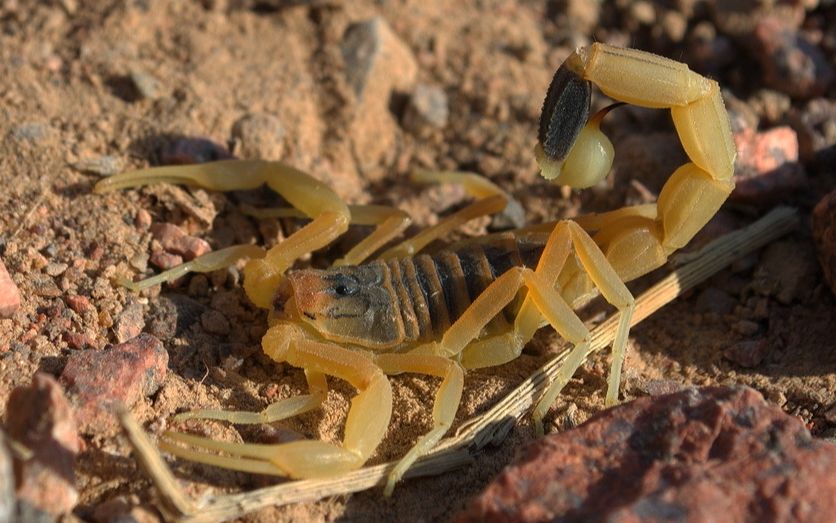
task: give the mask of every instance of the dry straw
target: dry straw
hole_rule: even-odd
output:
[[[215,497],[204,501],[198,506],[184,495],[170,470],[149,438],[127,411],[119,412],[120,420],[141,465],[149,475],[158,491],[160,507],[171,520],[197,522],[232,519],[264,507],[319,500],[326,497],[362,491],[385,483],[388,473],[396,462],[367,467],[338,476],[326,479],[292,481],[245,493]],[[454,436],[441,441],[433,451],[421,459],[405,474],[405,478],[440,474],[472,463],[476,455],[487,445],[500,443],[517,421],[528,413],[535,399],[539,398],[569,352],[569,346],[562,346],[554,357],[484,414],[465,422]],[[798,220],[794,209],[778,208],[751,225],[713,241],[700,251],[681,259],[681,266],[637,298],[631,325],[636,325],[687,290],[704,281],[724,267],[792,230]],[[611,317],[592,331],[590,353],[609,346],[616,331],[617,317]]]

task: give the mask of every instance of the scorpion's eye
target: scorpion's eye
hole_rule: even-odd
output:
[[[349,296],[355,294],[358,290],[358,284],[353,278],[347,277],[341,277],[333,288],[335,294],[340,297]]]

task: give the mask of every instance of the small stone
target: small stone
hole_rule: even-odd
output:
[[[161,97],[161,84],[155,77],[147,73],[139,71],[132,71],[129,76],[130,79],[139,97],[145,99],[154,100]]]
[[[80,442],[72,409],[61,387],[53,377],[37,372],[29,386],[18,387],[12,391],[7,402],[6,429],[10,438],[29,450],[32,454],[25,459],[19,458],[15,460],[17,496],[39,509],[55,516],[70,512],[76,504],[79,496],[75,486],[74,463],[80,447]]]
[[[68,331],[63,334],[63,339],[71,349],[78,350],[93,346],[94,344],[93,340],[86,334],[82,333]]]
[[[111,176],[122,171],[123,167],[122,161],[118,157],[107,155],[85,158],[80,160],[72,164],[73,168],[83,173],[96,174],[102,176]]]
[[[147,230],[151,226],[152,222],[152,216],[147,210],[143,209],[139,209],[136,214],[134,218],[134,225],[137,229],[142,230]]]
[[[768,205],[786,198],[787,194],[796,191],[805,185],[806,179],[803,169],[798,162],[798,142],[796,133],[789,127],[778,127],[767,131],[758,133],[749,128],[733,135],[738,152],[735,169],[736,173],[734,178],[736,186],[731,196],[734,200],[763,205]]]
[[[248,114],[234,123],[232,130],[232,137],[237,143],[237,154],[244,158],[254,159],[279,160],[284,156],[284,139],[286,132],[278,118],[272,114],[264,113]]]
[[[575,429],[541,438],[528,446],[454,522],[496,521],[787,521],[810,523],[827,521],[836,511],[836,475],[836,446],[814,439],[801,421],[766,403],[758,392],[744,387],[709,387],[660,396],[641,398],[597,414]]]
[[[52,278],[46,275],[36,274],[30,274],[29,276],[30,284],[35,295],[49,298],[58,297],[63,294]]]
[[[201,325],[203,326],[204,330],[210,333],[220,335],[225,335],[229,334],[230,328],[229,322],[223,314],[215,310],[208,310],[201,315]]]
[[[11,318],[19,308],[21,303],[21,297],[18,288],[9,274],[2,260],[0,260],[0,318]]]
[[[836,164],[836,100],[831,100],[827,98],[816,98],[808,102],[800,113],[790,113],[790,118],[793,128],[798,132],[799,148],[799,153],[801,160],[808,168],[825,176],[829,175],[832,171],[832,166]]]
[[[156,251],[151,254],[149,259],[150,263],[159,268],[165,270],[181,265],[184,261],[182,256],[176,254],[172,254],[164,251]]]
[[[802,33],[787,27],[784,20],[773,17],[767,17],[758,24],[754,32],[754,45],[758,50],[758,56],[763,72],[763,78],[766,85],[796,98],[810,98],[824,94],[833,80],[834,72],[832,65],[819,48],[804,37]]]
[[[447,95],[441,87],[419,84],[415,88],[409,99],[403,122],[404,128],[408,130],[417,136],[426,136],[431,135],[433,131],[442,129],[446,126],[449,113]]]
[[[147,268],[150,256],[146,253],[139,253],[129,259],[129,264],[135,269],[140,272],[143,272],[147,270]]]
[[[159,157],[161,165],[176,165],[202,163],[234,158],[226,148],[208,139],[191,137],[179,137],[167,143],[161,149],[159,153]]]
[[[824,417],[826,421],[832,425],[836,425],[836,404],[834,404],[824,413]]]
[[[745,336],[751,336],[757,333],[761,329],[758,323],[748,320],[741,320],[734,324],[735,331]]]
[[[601,3],[596,0],[568,0],[564,8],[565,13],[569,20],[570,26],[575,28],[583,34],[591,34],[594,29],[598,26],[600,17]]]
[[[47,124],[36,122],[25,122],[13,128],[11,132],[12,138],[18,141],[35,143],[43,141],[52,137],[54,130]]]
[[[819,201],[812,213],[812,230],[818,257],[824,277],[835,297],[836,295],[836,189]]]
[[[655,23],[656,17],[655,9],[652,3],[644,0],[639,0],[630,3],[629,13],[631,18],[637,22],[644,25],[651,25]]]
[[[374,181],[383,177],[385,170],[379,167],[393,162],[398,127],[390,111],[389,104],[393,91],[408,92],[414,83],[417,72],[417,62],[411,50],[397,36],[382,17],[377,17],[353,24],[346,30],[341,43],[347,82],[354,92],[357,103],[354,119],[348,132],[352,138],[354,153],[361,171]]]
[[[44,269],[47,274],[52,277],[57,277],[64,273],[68,269],[68,264],[62,263],[51,262]]]
[[[137,302],[131,302],[120,312],[116,319],[114,332],[119,343],[123,343],[134,338],[140,334],[144,326],[144,313],[142,305]]]
[[[715,26],[709,22],[700,22],[692,29],[687,38],[688,42],[686,49],[686,62],[701,72],[717,72],[734,62],[737,56],[736,48],[729,38],[717,33]]]
[[[723,356],[730,361],[739,365],[745,368],[753,368],[758,366],[763,360],[767,352],[767,342],[765,338],[758,340],[749,340],[740,342],[728,348],[723,352]]]
[[[738,302],[726,292],[720,289],[714,287],[710,287],[703,290],[699,295],[696,302],[695,309],[699,312],[712,312],[721,316],[729,314],[733,312],[734,308]]]
[[[83,350],[70,354],[60,379],[66,388],[74,405],[80,430],[85,434],[96,435],[110,435],[119,430],[113,410],[118,403],[130,408],[143,397],[151,395],[159,388],[166,376],[168,360],[168,354],[163,347],[162,342],[150,334],[144,333],[126,342],[100,351]]]
[[[663,15],[661,25],[664,32],[668,39],[673,42],[680,42],[684,39],[688,25],[687,19],[678,11],[674,10],[670,10]]]
[[[182,256],[186,260],[190,260],[207,253],[211,251],[210,245],[204,240],[188,235],[181,229],[174,224],[166,223],[155,223],[150,227],[150,231],[155,239],[159,242],[166,251]]]

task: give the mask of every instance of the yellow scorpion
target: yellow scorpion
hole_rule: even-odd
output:
[[[515,358],[540,327],[549,324],[574,347],[558,376],[533,410],[535,425],[542,434],[542,417],[585,358],[590,333],[572,307],[597,291],[620,312],[606,396],[607,405],[616,403],[634,299],[624,283],[657,268],[704,226],[730,194],[735,154],[729,123],[717,82],[693,72],[684,64],[649,53],[597,43],[573,52],[555,73],[544,103],[535,154],[544,178],[577,188],[593,186],[611,170],[614,147],[598,126],[612,105],[589,118],[592,83],[614,100],[645,107],[670,109],[675,127],[690,161],[676,169],[662,190],[656,203],[629,207],[572,221],[563,220],[468,241],[434,254],[417,254],[423,247],[469,219],[502,211],[510,198],[487,179],[464,173],[420,173],[421,182],[460,182],[476,199],[472,204],[412,238],[383,251],[374,261],[363,263],[408,227],[409,216],[391,207],[344,204],[331,189],[304,172],[278,162],[233,160],[190,166],[160,167],[124,173],[98,182],[96,193],[161,182],[182,183],[220,191],[254,189],[265,183],[293,206],[280,214],[307,218],[311,221],[270,250],[247,244],[216,251],[131,286],[141,288],[174,279],[190,271],[204,272],[226,267],[245,257],[244,290],[255,305],[270,310],[270,325],[261,345],[269,357],[304,369],[310,393],[274,402],[260,412],[204,410],[181,413],[177,418],[221,419],[238,424],[275,422],[317,408],[327,395],[326,375],[345,380],[358,390],[348,413],[342,445],[312,439],[272,445],[220,442],[176,432],[165,433],[161,448],[177,456],[232,469],[299,478],[330,476],[361,467],[380,445],[392,415],[392,394],[387,375],[417,373],[443,378],[433,404],[433,428],[421,437],[390,473],[385,490],[388,495],[411,464],[435,445],[450,428],[461,399],[465,369],[500,365]],[[375,225],[376,229],[327,270],[289,270],[299,257],[331,244],[352,224]]]

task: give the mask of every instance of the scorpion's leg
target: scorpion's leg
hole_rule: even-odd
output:
[[[392,207],[377,205],[348,205],[352,225],[376,226],[374,231],[358,243],[342,258],[334,262],[333,266],[350,265],[357,265],[361,263],[392,239],[404,231],[411,224],[411,219],[407,213]],[[305,218],[306,216],[296,209],[290,207],[270,208],[254,208],[248,207],[244,209],[245,214],[258,218]]]
[[[263,258],[250,260],[244,270],[244,287],[251,300],[259,307],[268,308],[283,274],[293,261],[302,255],[325,246],[346,231],[350,220],[350,215],[347,205],[327,186],[306,173],[280,162],[228,160],[196,165],[159,167],[119,174],[103,180],[96,185],[95,191],[100,193],[120,189],[164,182],[194,185],[213,190],[223,191],[253,189],[265,184],[285,198],[290,204],[312,219],[310,223],[267,252]],[[199,263],[190,268],[210,271],[227,266],[237,251],[229,251],[228,255],[212,260],[217,263]]]
[[[221,442],[180,433],[166,432],[161,448],[175,455],[191,460],[232,469],[299,478],[326,477],[358,468],[369,458],[382,440],[391,417],[392,397],[390,384],[383,372],[367,355],[331,344],[307,340],[302,331],[292,325],[281,323],[270,328],[263,341],[264,351],[276,361],[286,361],[292,365],[347,381],[360,392],[352,400],[345,427],[343,445],[338,445],[322,441],[310,440],[271,445]],[[190,446],[230,454],[226,456],[198,451],[174,444],[175,440]]]
[[[512,200],[511,196],[488,179],[477,174],[464,172],[438,172],[421,170],[412,173],[412,180],[418,183],[452,183],[461,184],[472,197],[477,198],[474,202],[454,213],[442,219],[434,225],[423,230],[411,238],[405,240],[382,253],[380,259],[408,257],[416,254],[433,241],[446,236],[451,232],[472,219],[501,212]]]
[[[451,427],[462,396],[463,384],[463,370],[457,362],[443,357],[425,354],[380,354],[374,360],[386,374],[396,374],[409,372],[425,374],[444,378],[436,394],[433,410],[433,429],[421,437],[405,456],[397,464],[388,477],[384,492],[388,496],[406,471],[417,459],[431,450]]]
[[[228,411],[216,409],[202,409],[184,412],[173,417],[174,421],[183,421],[191,419],[210,419],[224,421],[237,424],[249,424],[270,423],[292,417],[314,409],[320,406],[327,395],[328,388],[326,379],[324,374],[306,368],[305,373],[310,393],[281,400],[271,404],[259,412],[241,411]]]

